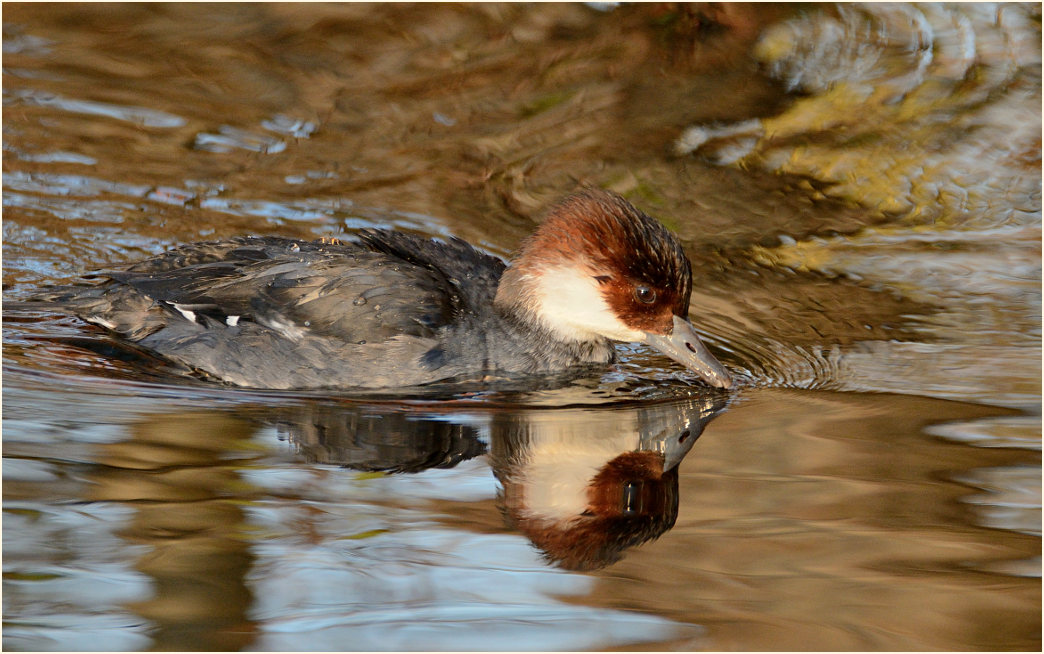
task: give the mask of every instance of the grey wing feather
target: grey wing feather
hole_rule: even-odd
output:
[[[266,325],[277,317],[315,334],[353,342],[383,340],[397,335],[432,336],[439,327],[452,320],[462,301],[454,286],[424,266],[404,262],[387,253],[371,251],[352,244],[335,246],[270,239],[260,239],[231,247],[174,251],[123,272],[108,273],[108,277],[137,290],[149,298],[218,322],[254,320]]]
[[[173,360],[236,384],[271,388],[404,385],[435,380],[463,372],[424,358],[439,347],[441,329],[461,319],[489,311],[504,263],[459,241],[444,243],[409,235],[374,230],[361,233],[359,243],[327,244],[268,237],[246,237],[223,242],[184,246],[118,271],[103,274],[112,282],[51,295],[88,321],[98,323]],[[366,357],[358,348],[366,342]]]

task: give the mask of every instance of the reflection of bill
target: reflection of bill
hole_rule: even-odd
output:
[[[525,534],[553,562],[566,569],[585,570],[601,568],[620,559],[625,549],[658,537],[675,525],[678,508],[678,467],[708,422],[725,408],[725,399],[714,396],[624,408],[619,407],[568,409],[499,415],[494,419],[491,445],[493,469],[502,486],[500,500],[507,520]]]
[[[714,393],[704,396],[666,402],[569,408],[498,411],[490,417],[490,459],[501,488],[498,498],[506,521],[524,533],[551,561],[564,568],[581,570],[601,568],[618,560],[625,549],[656,538],[673,526],[678,512],[678,467],[709,421],[725,408],[726,396]],[[475,426],[455,423],[452,417],[406,412],[401,408],[330,405],[309,407],[304,413],[279,424],[305,459],[368,471],[418,472],[435,467],[448,467],[487,452]]]

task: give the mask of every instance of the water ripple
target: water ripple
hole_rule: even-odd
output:
[[[227,125],[221,125],[217,134],[203,132],[197,135],[193,144],[194,149],[218,153],[226,153],[239,149],[267,154],[274,154],[282,152],[286,149],[287,145],[282,139],[267,135],[254,133],[249,131]]]
[[[148,186],[117,182],[81,175],[13,171],[4,175],[5,203],[11,189],[53,196],[89,197],[109,193],[139,198],[145,196],[151,188]]]
[[[5,93],[4,104],[21,104],[48,107],[74,113],[108,117],[146,127],[175,128],[185,126],[186,120],[178,116],[157,110],[92,101],[68,98],[46,91],[34,89],[17,89]]]

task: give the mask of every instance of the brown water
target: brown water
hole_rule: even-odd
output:
[[[4,649],[350,649],[1041,649],[1041,140],[1040,5],[872,6],[631,6],[602,11],[585,5],[5,5],[3,41],[3,356]],[[691,317],[742,383],[730,397],[705,393],[681,371],[640,348],[620,346],[621,364],[563,388],[373,397],[244,391],[185,380],[67,315],[12,306],[38,288],[187,242],[250,233],[316,238],[376,224],[465,239],[505,257],[540,220],[542,208],[579,182],[617,189],[679,233],[695,266]],[[580,516],[589,485],[612,501]],[[686,456],[675,474],[658,471],[659,454]]]

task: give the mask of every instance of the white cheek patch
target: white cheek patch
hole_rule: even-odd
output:
[[[625,342],[639,342],[644,340],[645,334],[628,326],[621,321],[610,308],[604,297],[602,287],[593,276],[573,267],[544,268],[535,276],[533,289],[534,309],[546,326],[566,340],[586,341],[598,336]]]

